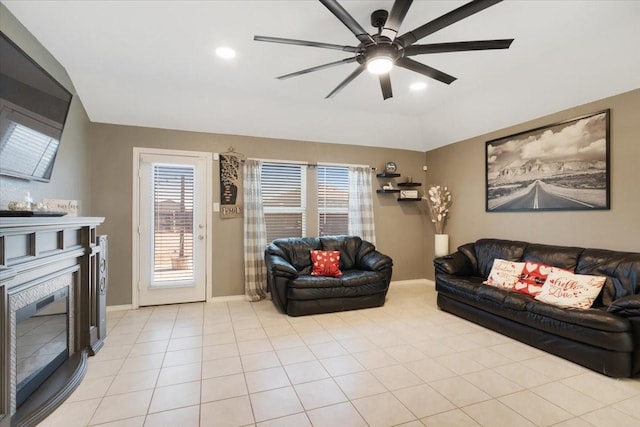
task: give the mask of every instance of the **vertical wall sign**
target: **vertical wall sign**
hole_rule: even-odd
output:
[[[220,154],[219,158],[220,164],[220,214],[221,218],[235,218],[243,216],[242,193],[243,195],[242,180],[242,171],[241,173],[242,160],[240,156],[231,153]]]

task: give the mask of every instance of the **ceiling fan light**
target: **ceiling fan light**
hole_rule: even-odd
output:
[[[386,56],[379,56],[371,59],[367,62],[367,68],[368,72],[378,75],[385,74],[389,72],[393,68],[393,63],[392,59]]]
[[[224,46],[222,46],[215,49],[215,52],[218,57],[225,59],[232,59],[236,56],[236,52],[232,48]]]
[[[423,90],[427,88],[427,83],[425,82],[417,82],[413,83],[409,86],[410,90],[415,91],[419,91]]]

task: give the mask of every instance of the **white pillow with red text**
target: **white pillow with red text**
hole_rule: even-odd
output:
[[[557,306],[567,308],[571,307],[576,308],[586,309],[590,308],[600,292],[606,280],[606,277],[600,276],[580,275],[561,270],[554,270],[547,278],[539,294],[534,299]]]
[[[499,288],[510,289],[514,286],[523,270],[524,266],[524,262],[517,262],[500,259],[495,259],[490,273],[488,279],[483,283],[485,284]]]

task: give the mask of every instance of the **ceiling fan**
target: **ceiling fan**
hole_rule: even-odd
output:
[[[374,34],[367,33],[357,21],[335,0],[318,0],[331,12],[360,40],[358,46],[341,45],[303,40],[263,36],[254,36],[255,41],[289,44],[345,51],[356,55],[340,60],[276,77],[281,80],[344,64],[358,62],[358,67],[332,91],[325,98],[332,98],[366,69],[373,74],[378,74],[384,100],[393,96],[389,72],[395,65],[421,74],[447,84],[451,83],[457,79],[448,74],[409,58],[416,55],[449,52],[497,49],[508,49],[514,39],[506,39],[425,44],[413,44],[433,33],[498,3],[503,0],[474,0],[423,25],[402,35],[397,35],[400,27],[411,5],[414,0],[395,0],[390,12],[383,10],[375,10],[371,16],[371,24],[379,30]]]

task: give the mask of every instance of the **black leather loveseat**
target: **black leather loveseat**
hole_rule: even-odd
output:
[[[435,259],[437,302],[440,308],[511,337],[612,377],[630,377],[640,375],[640,253],[617,252],[608,250],[544,245],[508,240],[483,239],[459,247],[456,253]],[[530,260],[589,275],[606,276],[606,281],[591,309],[562,308],[539,301],[528,295],[483,284],[489,275],[494,261],[498,258],[513,261]]]
[[[392,259],[376,250],[373,244],[353,236],[334,236],[328,237],[275,239],[265,250],[265,260],[267,268],[267,281],[273,302],[280,311],[293,316],[375,307],[383,305],[392,274]],[[312,269],[311,250],[340,251],[340,263],[341,277],[328,277],[311,275]]]

